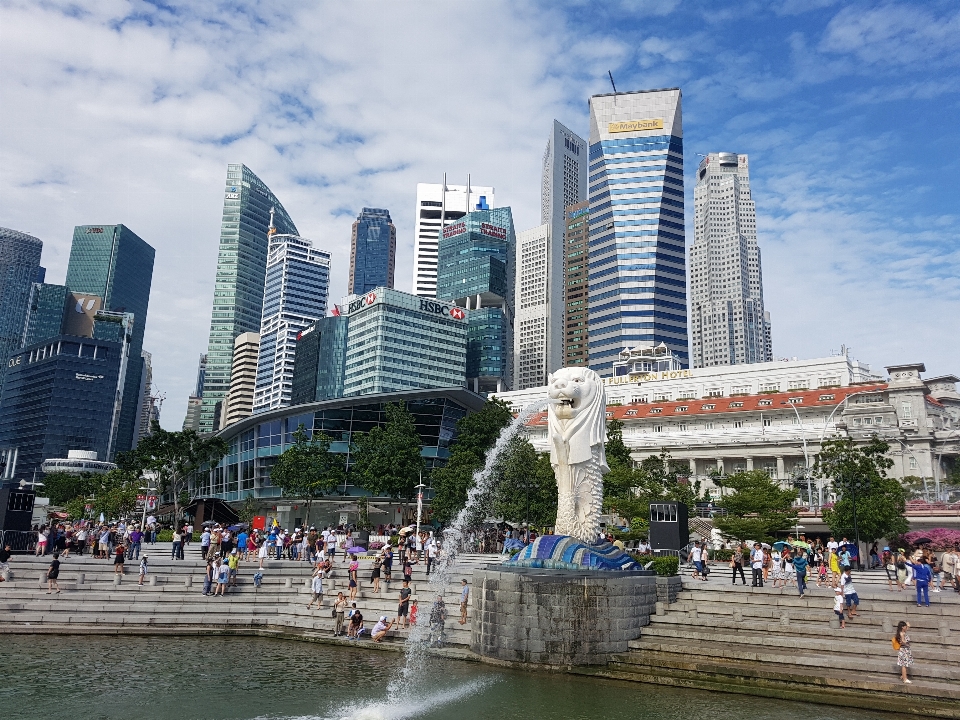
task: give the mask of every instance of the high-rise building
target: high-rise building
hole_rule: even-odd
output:
[[[35,344],[44,340],[61,334],[66,308],[70,294],[66,286],[62,285],[34,282],[31,287],[22,345],[26,346]]]
[[[364,207],[352,226],[351,253],[348,289],[349,294],[362,294],[377,287],[393,288],[396,256],[396,228],[392,221],[388,210]]]
[[[587,312],[588,292],[589,246],[589,201],[567,206],[567,217],[565,233],[565,291],[564,324],[565,331],[564,346],[564,366],[586,366],[588,361],[588,316]]]
[[[207,353],[201,353],[199,357],[196,383],[194,397],[202,398],[206,372],[207,360]]]
[[[330,254],[312,247],[310,241],[295,235],[275,234],[271,224],[270,235],[270,246],[266,269],[256,384],[252,412],[257,413],[290,405],[297,336],[326,313],[329,286]]]
[[[562,360],[562,264],[552,264],[551,259],[553,244],[552,225],[548,223],[517,233],[516,260],[516,307],[514,325],[514,389],[525,389],[546,384],[548,374],[560,367]],[[559,287],[561,294],[559,303],[554,302],[551,292],[552,286]],[[558,303],[560,307],[560,322],[551,324]],[[550,270],[558,271],[561,275],[552,275]]]
[[[549,225],[551,229],[547,251],[547,321],[546,336],[547,350],[546,369],[548,373],[564,365],[564,301],[565,233],[567,225],[566,211],[567,207],[587,200],[588,148],[586,141],[555,119],[543,158],[541,186],[541,222]]]
[[[337,314],[318,320],[315,324],[301,332],[298,337],[292,386],[291,405],[295,405],[343,397],[348,328],[348,319],[346,315]]]
[[[127,451],[133,447],[140,404],[139,390],[143,368],[141,354],[148,309],[155,254],[155,249],[124,225],[87,225],[75,227],[65,285],[73,293],[102,297],[102,308],[109,312],[133,313],[134,319],[128,368],[126,373],[122,407],[117,436],[116,451]]]
[[[135,324],[134,314],[100,311],[97,315],[91,338],[60,334],[25,347],[9,359],[0,406],[0,447],[16,449],[17,458],[15,479],[29,480],[47,458],[66,458],[71,450],[95,451],[98,457],[110,462],[116,453],[128,369],[135,369],[139,380],[140,362],[129,363]]]
[[[215,411],[217,404],[222,402],[230,386],[234,340],[239,334],[260,331],[268,247],[267,233],[274,209],[274,224],[278,233],[299,235],[297,228],[275,195],[249,168],[241,164],[229,164],[227,170],[219,250],[201,415],[200,431],[206,433],[215,431],[219,424],[219,416]]]
[[[606,378],[613,374],[613,362],[625,348],[662,342],[685,364],[688,357],[681,90],[674,89],[599,94],[590,98],[589,205],[590,224],[589,301],[589,366]]]
[[[701,161],[694,191],[695,213],[695,238],[690,253],[690,285],[691,361],[693,367],[767,362],[773,359],[769,315],[764,309],[761,261],[756,232],[756,212],[750,189],[748,155],[721,152],[710,154]]]
[[[187,404],[187,408],[184,421],[182,427],[182,431],[191,430],[195,432],[199,431],[200,413],[202,405],[202,398],[195,396],[189,396]]]
[[[6,369],[8,357],[20,348],[23,338],[26,319],[28,312],[32,285],[37,278],[42,249],[42,242],[31,235],[7,228],[0,228],[0,386]]]
[[[155,422],[159,422],[160,412],[160,399],[154,395],[152,364],[152,354],[146,351],[142,351],[143,367],[141,382],[141,407],[138,422],[138,440],[153,434],[153,426]]]
[[[235,340],[232,356],[231,378],[228,392],[222,403],[222,416],[220,426],[225,427],[248,417],[252,414],[253,403],[256,380],[259,345],[259,334],[251,332],[239,334]]]
[[[515,253],[516,241],[511,209],[505,208],[472,211],[457,222],[444,228],[439,246],[437,297],[469,310],[466,370],[468,387],[479,394],[510,389],[513,383]]]
[[[377,288],[363,295],[345,298],[341,311],[349,317],[343,387],[344,396],[361,395],[427,388],[463,387],[466,383],[468,312],[452,303],[445,303],[386,288]]]
[[[465,186],[447,185],[445,173],[441,184],[417,184],[417,191],[413,280],[412,284],[413,294],[425,297],[437,297],[437,267],[440,228],[460,220],[467,212],[494,208],[494,187],[471,186],[469,174]]]

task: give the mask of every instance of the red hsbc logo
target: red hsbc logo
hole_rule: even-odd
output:
[[[368,292],[365,299],[366,300],[366,304],[369,305],[375,302],[376,298],[376,294],[373,292]]]
[[[452,307],[449,312],[450,316],[457,320],[461,320],[465,318],[465,313],[463,309],[459,307]]]

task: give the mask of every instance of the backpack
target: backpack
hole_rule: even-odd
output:
[[[897,637],[893,637],[891,641],[893,649],[898,652],[901,648],[901,644],[898,639]]]

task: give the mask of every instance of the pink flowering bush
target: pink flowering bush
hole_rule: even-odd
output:
[[[958,544],[960,544],[960,530],[947,528],[934,528],[929,530],[922,530],[912,531],[902,536],[898,539],[900,546],[915,546],[918,539],[924,538],[928,538],[932,541],[928,545],[935,551],[943,551],[954,548]]]

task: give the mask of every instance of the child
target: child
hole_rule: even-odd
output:
[[[834,612],[837,616],[840,622],[840,628],[845,629],[844,600],[843,589],[838,586],[835,589]]]
[[[148,559],[146,555],[144,555],[140,562],[139,567],[139,580],[138,585],[143,585],[146,576],[148,572]]]
[[[825,586],[828,584],[827,577],[827,567],[825,563],[821,560],[818,569],[817,587]]]
[[[418,603],[417,598],[413,598],[411,607],[409,613],[409,623],[411,626],[416,625],[418,609]]]

